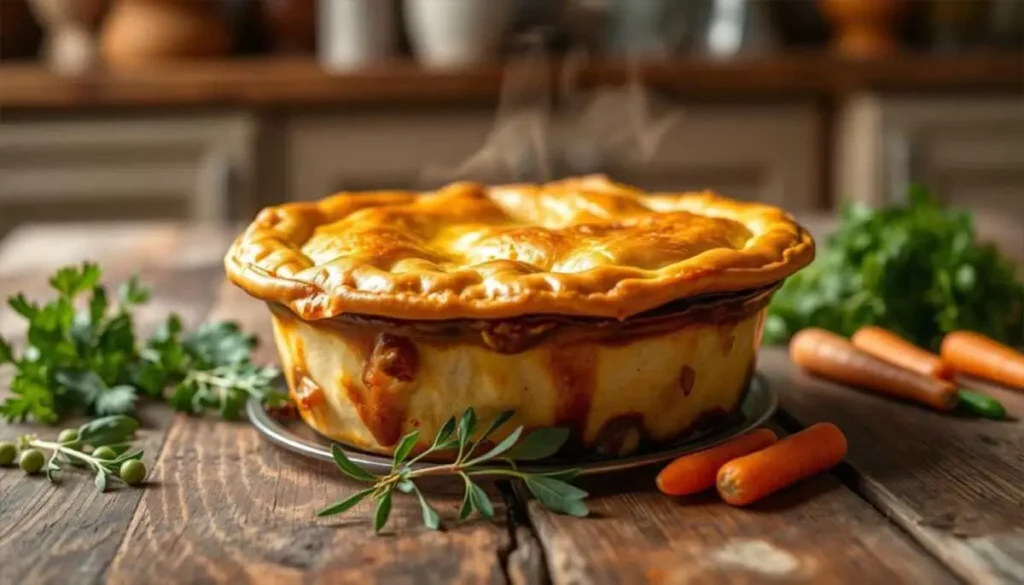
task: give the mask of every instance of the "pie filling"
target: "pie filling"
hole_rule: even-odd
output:
[[[352,315],[307,322],[282,305],[271,305],[276,339],[292,396],[304,421],[325,436],[361,449],[388,453],[406,433],[419,429],[423,449],[449,417],[472,406],[480,419],[487,420],[508,409],[516,412],[509,430],[519,423],[527,427],[564,426],[572,430],[572,449],[611,455],[629,454],[646,444],[674,440],[722,421],[736,410],[752,376],[767,303],[776,286],[746,292],[680,301],[627,320],[573,318],[561,316],[532,316],[494,321],[456,320],[443,322],[398,320]]]

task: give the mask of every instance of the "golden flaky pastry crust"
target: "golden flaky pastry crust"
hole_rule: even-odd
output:
[[[781,281],[813,260],[814,244],[809,234],[782,210],[767,205],[738,202],[710,193],[646,193],[595,175],[539,185],[486,186],[458,182],[431,193],[397,192],[341,193],[317,202],[291,203],[265,209],[231,247],[224,262],[230,279],[256,298],[288,306],[303,319],[312,320],[352,313],[407,319],[506,318],[534,313],[623,318],[681,298],[751,289]]]

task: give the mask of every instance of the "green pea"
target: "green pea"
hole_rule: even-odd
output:
[[[76,441],[78,438],[78,433],[77,429],[69,428],[61,431],[58,437],[58,442],[63,443],[68,443]]]
[[[129,485],[134,486],[140,485],[145,480],[147,472],[146,466],[142,461],[131,459],[121,464],[119,471],[119,475],[124,482]]]
[[[13,464],[16,460],[18,455],[18,451],[17,447],[13,442],[4,441],[0,443],[0,466],[8,466]]]
[[[19,459],[19,466],[26,474],[35,474],[42,470],[45,463],[45,455],[39,450],[30,448],[22,452]]]
[[[965,410],[978,416],[996,420],[1001,420],[1006,418],[1006,411],[1004,406],[997,400],[984,394],[976,392],[964,390],[960,390],[958,393],[961,406]]]
[[[109,447],[105,446],[102,446],[95,449],[92,453],[92,455],[94,458],[106,460],[111,460],[116,459],[117,455],[115,451]]]

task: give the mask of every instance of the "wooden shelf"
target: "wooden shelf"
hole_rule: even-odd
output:
[[[173,64],[132,72],[100,72],[74,77],[59,76],[35,64],[0,64],[0,108],[70,108],[234,105],[241,106],[335,105],[397,103],[491,101],[496,100],[505,74],[500,64],[456,72],[427,71],[406,60],[349,74],[333,75],[325,72],[310,59],[231,60]],[[661,63],[628,64],[601,60],[581,68],[577,77],[583,87],[627,82],[634,74],[651,87],[683,95],[751,97],[792,94],[834,95],[863,90],[902,91],[963,91],[986,90],[1024,92],[1024,53],[981,53],[956,55],[903,54],[882,60],[862,61],[841,60],[826,54],[799,54],[721,61],[687,58]],[[547,76],[553,81],[557,63],[548,66]]]

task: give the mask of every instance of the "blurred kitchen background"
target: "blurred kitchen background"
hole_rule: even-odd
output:
[[[1024,0],[191,0],[0,0],[0,235],[25,222],[147,219],[232,222],[247,219],[261,206],[286,200],[318,198],[339,190],[427,188],[461,177],[488,181],[539,180],[599,171],[653,190],[715,189],[733,197],[769,201],[798,213],[827,213],[848,199],[880,204],[902,198],[910,181],[925,182],[945,203],[974,209],[985,235],[1024,252]]]

